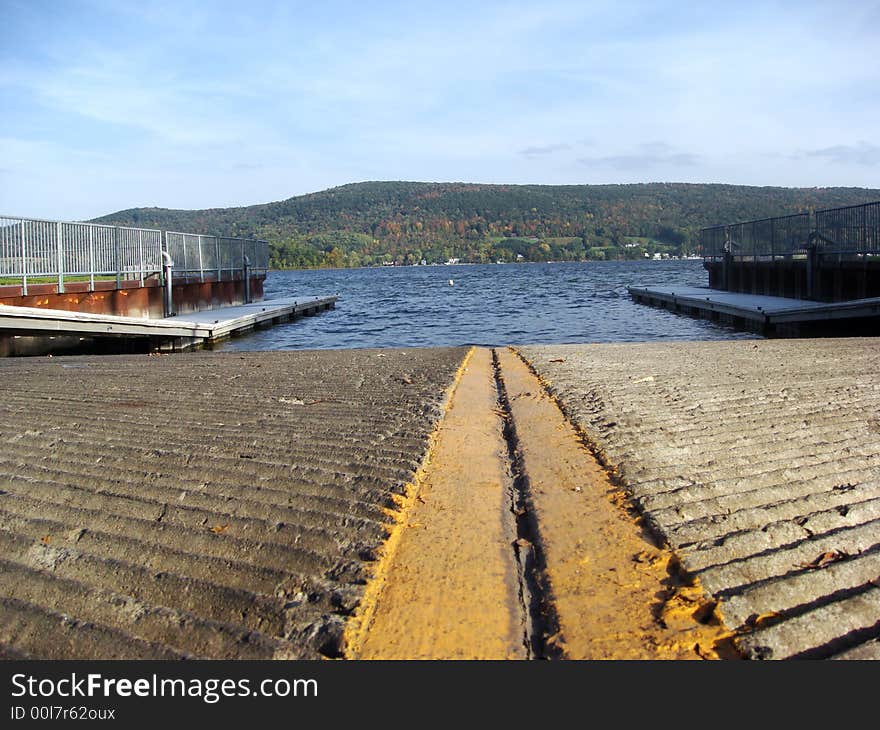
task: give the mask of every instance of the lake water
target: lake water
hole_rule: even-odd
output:
[[[228,341],[217,348],[224,350],[257,350],[426,346],[475,344],[482,345],[690,340],[748,339],[758,336],[631,302],[626,286],[706,286],[708,278],[700,260],[579,263],[389,267],[367,269],[269,272],[265,285],[265,299],[339,294],[335,309]]]

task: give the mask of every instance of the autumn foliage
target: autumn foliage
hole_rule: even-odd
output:
[[[860,188],[790,188],[674,183],[552,186],[398,182],[367,182],[347,185],[278,202],[245,207],[186,211],[155,208],[130,209],[102,217],[100,222],[194,232],[264,238],[270,242],[272,267],[351,267],[389,263],[444,262],[454,257],[464,262],[552,261],[639,258],[659,252],[677,255],[698,253],[698,230],[705,226],[880,200],[880,191]]]

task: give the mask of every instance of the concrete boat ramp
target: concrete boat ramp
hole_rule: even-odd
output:
[[[798,334],[802,330],[828,325],[835,326],[857,323],[863,327],[873,327],[880,333],[880,298],[869,298],[828,303],[784,297],[739,293],[701,287],[633,287],[627,288],[634,301],[694,316],[724,321],[767,334]]]
[[[10,306],[0,306],[0,334],[27,336],[46,336],[80,338],[107,338],[148,340],[151,349],[162,351],[178,351],[210,344],[253,329],[292,320],[300,316],[312,315],[335,306],[337,296],[285,298],[200,311],[159,319],[139,318],[41,308]]]
[[[880,339],[827,339],[478,348],[344,350],[0,359],[0,656],[26,658],[693,658],[880,658]]]

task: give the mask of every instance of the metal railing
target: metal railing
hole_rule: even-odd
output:
[[[856,254],[860,255],[880,253],[880,201],[865,204],[817,211],[813,214],[806,212],[797,214],[705,228],[700,231],[701,252],[705,259],[718,259],[728,255],[738,259],[763,259],[788,258],[807,255],[812,247],[818,254]]]
[[[251,274],[265,273],[268,268],[268,243],[259,240],[164,232],[159,230],[6,216],[0,216],[0,285],[21,285],[22,295],[27,295],[29,283],[56,283],[58,293],[64,293],[66,280],[88,281],[90,290],[94,290],[96,279],[115,279],[117,288],[125,281],[137,280],[142,287],[149,277],[162,277],[162,252],[167,251],[174,261],[174,275],[186,278],[197,275],[200,280],[230,278],[243,271],[246,255]]]
[[[880,253],[880,201],[867,204],[815,211],[815,228],[822,252],[839,253]]]
[[[809,244],[810,232],[810,213],[801,213],[792,215],[763,219],[701,229],[700,238],[703,258],[719,258],[728,253],[738,258],[771,258],[790,256],[805,253]]]
[[[200,281],[205,281],[207,277],[223,278],[224,273],[230,275],[242,270],[242,264],[246,256],[251,271],[263,273],[268,269],[268,244],[264,241],[250,239],[214,236],[176,232],[167,232],[165,236],[166,242],[166,250],[173,258],[175,276],[198,276]]]

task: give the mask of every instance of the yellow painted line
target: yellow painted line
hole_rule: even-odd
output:
[[[528,481],[528,494],[546,567],[544,580],[560,631],[553,640],[566,659],[693,659],[732,656],[729,633],[697,582],[682,575],[675,554],[659,545],[643,530],[635,513],[627,510],[627,498],[617,488],[536,376],[512,350],[498,350],[499,361],[523,467]]]
[[[509,484],[502,418],[497,411],[497,397],[490,349],[480,348],[470,352],[459,371],[443,417],[432,438],[428,456],[394,515],[395,522],[355,618],[347,624],[346,657],[366,659],[497,659],[525,657],[515,560],[511,544],[515,538],[513,518],[509,508]]]

